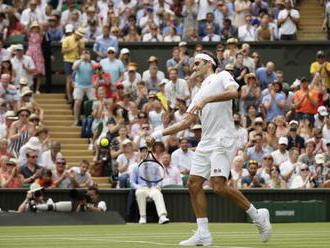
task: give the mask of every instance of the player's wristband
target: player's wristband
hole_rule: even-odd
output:
[[[150,135],[156,140],[162,140],[163,136],[162,130],[159,130],[154,132]]]

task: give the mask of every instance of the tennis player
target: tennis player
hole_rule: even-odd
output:
[[[212,245],[212,237],[208,228],[207,205],[205,194],[202,187],[203,183],[208,180],[215,193],[233,201],[249,215],[258,228],[262,241],[266,242],[270,239],[271,233],[271,226],[269,218],[269,211],[266,209],[256,209],[241,192],[226,185],[230,172],[231,164],[237,149],[237,144],[238,136],[235,129],[232,114],[232,99],[238,98],[238,85],[229,72],[225,71],[215,74],[215,70],[217,67],[217,62],[212,53],[205,51],[195,56],[193,68],[195,76],[199,76],[204,79],[200,89],[193,99],[183,120],[166,128],[163,130],[155,131],[151,136],[147,138],[147,142],[152,144],[155,140],[160,139],[164,136],[174,134],[180,131],[188,128],[199,119],[201,120],[202,130],[202,136],[194,154],[188,184],[193,210],[197,220],[198,229],[193,236],[186,240],[180,242],[180,246],[207,246]]]

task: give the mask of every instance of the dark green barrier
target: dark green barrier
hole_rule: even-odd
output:
[[[283,201],[305,201],[316,200],[325,202],[326,214],[326,221],[330,221],[330,189],[296,190],[257,190],[259,189],[241,190],[252,202],[270,201],[274,202]],[[195,220],[192,211],[189,194],[186,189],[163,189],[164,198],[169,216],[170,219],[175,222],[194,222]],[[211,191],[206,191],[206,194],[208,202],[208,214],[211,222],[246,222],[247,218],[245,212],[240,209],[233,203],[226,199],[220,198]],[[117,190],[101,190],[101,198],[105,200],[110,210],[118,211],[122,217],[126,216],[127,198],[129,190],[123,189],[119,189]],[[0,189],[0,207],[4,210],[14,209],[16,210],[25,197],[25,190],[12,190]],[[52,198],[54,201],[67,200],[69,199],[69,190],[47,190],[47,196]]]

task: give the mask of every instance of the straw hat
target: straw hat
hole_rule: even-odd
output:
[[[75,31],[75,34],[81,37],[82,37],[86,34],[85,33],[84,29],[80,27],[79,29]]]
[[[29,113],[30,116],[31,112],[28,108],[24,107],[22,107],[17,111],[17,115],[18,115],[22,112],[24,111]]]
[[[31,29],[35,27],[41,28],[40,27],[40,25],[37,21],[33,21],[30,26]]]
[[[24,96],[31,94],[32,96],[33,93],[31,89],[27,86],[26,86],[22,88],[21,96],[23,97]]]

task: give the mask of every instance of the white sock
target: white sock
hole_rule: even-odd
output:
[[[208,218],[204,217],[206,218],[198,218],[196,219],[198,227],[198,231],[202,233],[204,233],[209,232],[208,227]]]
[[[256,208],[254,207],[252,203],[251,203],[250,207],[246,212],[250,217],[254,222],[258,217],[258,212]]]

